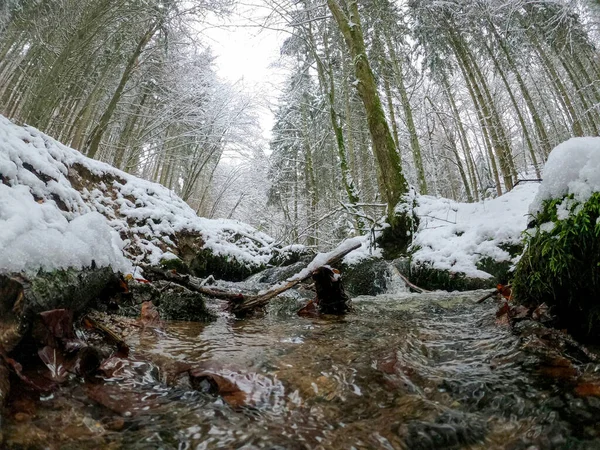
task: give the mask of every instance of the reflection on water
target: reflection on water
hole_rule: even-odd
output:
[[[481,292],[462,294],[398,294],[354,299],[355,311],[344,318],[306,319],[293,315],[294,308],[275,304],[271,313],[262,318],[238,321],[223,317],[211,324],[170,322],[163,333],[144,333],[128,341],[136,354],[156,356],[209,367],[247,393],[246,406],[235,408],[219,397],[191,390],[187,386],[166,386],[164,374],[154,366],[135,364],[120,370],[127,375],[100,386],[70,386],[47,400],[26,428],[13,421],[5,429],[17,449],[19,440],[44,448],[208,449],[212,448],[277,449],[405,449],[467,448],[471,449],[600,448],[600,405],[595,405],[596,398],[576,399],[558,382],[542,382],[524,368],[525,356],[509,329],[495,324],[494,306],[474,304]],[[94,403],[94,396],[103,396],[103,408]],[[108,410],[106,398],[116,402]],[[136,410],[128,410],[126,405],[138,405]]]

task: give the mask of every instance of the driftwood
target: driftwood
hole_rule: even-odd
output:
[[[353,243],[346,241],[338,247],[327,254],[320,254],[303,270],[291,278],[284,284],[280,286],[276,286],[260,295],[255,296],[239,297],[230,302],[230,311],[238,316],[242,316],[258,308],[263,307],[273,298],[282,293],[292,288],[298,284],[312,277],[314,271],[325,265],[329,265],[342,258],[347,254],[361,246],[360,242]]]
[[[421,288],[410,282],[408,278],[401,273],[396,267],[392,265],[392,269],[395,273],[396,275],[400,277],[409,288],[417,292],[418,293],[427,293],[431,292],[431,291]]]
[[[315,282],[316,297],[315,302],[320,313],[326,314],[343,315],[351,309],[351,301],[344,289],[339,272],[329,267],[322,267],[313,272],[313,278]]]
[[[169,281],[182,286],[192,291],[214,298],[226,300],[234,300],[244,296],[240,293],[235,293],[206,287],[201,285],[197,279],[187,275],[183,275],[173,271],[152,266],[144,266],[143,268],[145,276],[151,280],[162,280]]]
[[[144,266],[143,269],[146,276],[151,280],[166,280],[184,286],[190,290],[210,297],[229,301],[229,310],[237,316],[243,316],[254,310],[264,306],[273,298],[290,289],[311,277],[314,271],[323,266],[331,264],[343,257],[347,254],[361,246],[361,241],[345,241],[330,253],[317,255],[307,267],[297,274],[290,278],[282,285],[277,285],[259,295],[245,295],[241,293],[209,288],[200,284],[196,278],[180,274],[176,272],[151,266]]]

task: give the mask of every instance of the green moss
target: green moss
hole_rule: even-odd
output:
[[[490,274],[494,277],[494,286],[499,283],[503,284],[507,284],[510,276],[510,270],[512,266],[512,261],[497,261],[490,257],[486,257],[478,261],[476,265],[477,269],[484,271]]]
[[[541,212],[535,218],[536,228],[527,232],[525,239],[527,246],[524,254],[518,264],[513,282],[513,293],[517,301],[527,306],[536,306],[545,302],[556,316],[559,327],[568,329],[573,335],[587,340],[600,341],[600,224],[598,220],[600,213],[600,193],[594,193],[590,199],[583,205],[569,197],[546,201]],[[557,209],[570,212],[567,217],[559,219]]]
[[[264,265],[246,265],[231,257],[220,255],[215,255],[210,249],[202,249],[196,255],[189,265],[190,270],[192,274],[198,277],[205,277],[212,275],[217,279],[231,281],[240,281],[255,273],[265,269]]]
[[[214,314],[207,309],[204,296],[183,287],[167,281],[159,281],[152,283],[146,283],[130,282],[129,287],[130,295],[119,304],[119,314],[130,317],[136,318],[140,316],[141,304],[147,301],[152,301],[157,308],[161,319],[166,320],[176,320],[206,322],[214,320],[215,318]]]
[[[160,266],[165,269],[170,270],[174,270],[180,274],[190,274],[190,269],[181,259],[177,258],[170,259],[162,259],[160,262]]]
[[[391,221],[391,225],[384,229],[377,241],[378,246],[382,249],[384,258],[390,260],[394,259],[407,254],[407,250],[412,241],[412,237],[415,231],[418,227],[418,219],[414,212],[414,208],[407,208],[406,211],[396,213]]]
[[[421,288],[429,290],[464,291],[478,289],[486,289],[495,287],[497,283],[495,278],[483,279],[485,278],[471,278],[460,272],[458,273],[448,271],[434,268],[431,264],[424,264],[420,263],[411,265],[410,281]]]

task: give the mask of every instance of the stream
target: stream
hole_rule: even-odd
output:
[[[263,317],[237,321],[223,314],[213,323],[168,322],[164,330],[133,335],[126,339],[133,353],[202,365],[232,381],[244,392],[244,402],[225,401],[223,397],[176,385],[167,387],[164,370],[145,362],[134,362],[99,387],[73,383],[42,399],[33,418],[10,419],[3,425],[6,448],[88,449],[426,449],[600,449],[600,397],[578,398],[565,380],[541,376],[528,366],[529,355],[507,325],[497,324],[493,301],[476,304],[483,291],[460,293],[439,292],[427,294],[394,293],[353,299],[354,311],[344,317],[311,319],[296,316],[297,302],[278,300]],[[90,401],[90,390],[99,389],[116,403],[112,409]],[[586,365],[583,370],[596,373],[600,366]]]

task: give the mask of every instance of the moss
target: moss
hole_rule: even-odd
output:
[[[503,284],[507,284],[510,277],[510,270],[512,266],[512,261],[497,261],[490,257],[486,257],[478,261],[476,265],[477,269],[487,272],[493,276],[493,285],[500,283]]]
[[[291,265],[300,262],[305,262],[308,266],[308,264],[315,256],[315,252],[311,249],[307,247],[300,247],[293,249],[285,249],[282,251],[275,253],[273,257],[270,259],[269,264],[271,266],[277,266],[282,267]]]
[[[412,241],[413,235],[418,226],[418,219],[414,212],[414,208],[406,208],[406,211],[397,212],[393,217],[389,226],[384,229],[377,241],[378,246],[382,249],[384,258],[390,260],[394,259],[407,254],[407,250]]]
[[[265,265],[246,265],[231,257],[220,255],[215,255],[210,249],[202,249],[196,255],[189,265],[190,270],[192,274],[198,277],[205,277],[212,275],[217,279],[231,281],[239,281],[243,280],[249,276],[264,269]]]
[[[497,283],[495,278],[474,278],[468,277],[463,273],[457,273],[434,268],[431,264],[426,264],[420,263],[411,265],[410,281],[421,288],[429,290],[464,291],[469,290],[493,288]]]
[[[570,333],[584,340],[600,341],[600,224],[598,220],[600,213],[600,193],[594,193],[588,201],[582,205],[571,197],[549,200],[544,203],[542,210],[535,218],[535,229],[527,232],[525,239],[527,247],[517,267],[513,281],[513,294],[517,301],[527,306],[536,306],[545,302],[556,316],[559,327],[568,329]],[[559,216],[558,210],[569,213],[567,217]]]
[[[162,259],[160,262],[160,266],[165,269],[170,270],[174,270],[180,274],[190,274],[190,269],[181,259],[177,258],[170,259]]]
[[[161,319],[166,320],[178,320],[202,322],[212,321],[216,317],[206,307],[204,296],[189,290],[184,287],[165,281],[160,281],[153,283],[146,283],[130,282],[129,287],[130,295],[127,300],[120,303],[119,308],[119,313],[126,316],[135,318],[139,317],[140,313],[141,303],[148,301],[152,301],[157,308]]]

